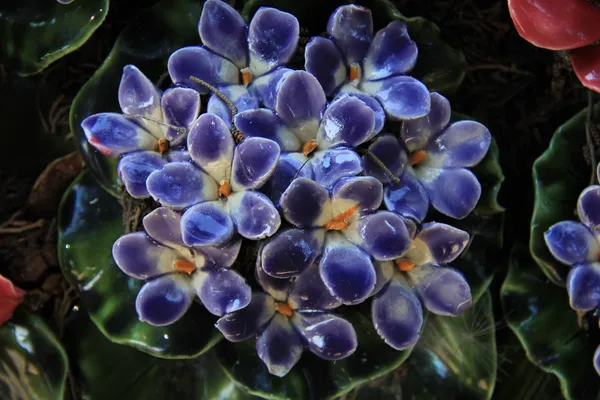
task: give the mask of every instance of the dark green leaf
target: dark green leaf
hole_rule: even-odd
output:
[[[156,327],[138,320],[134,305],[137,294],[143,282],[126,276],[115,264],[112,255],[112,246],[115,240],[124,233],[122,222],[122,207],[116,199],[100,187],[89,172],[84,172],[72,185],[63,198],[59,214],[59,258],[64,274],[80,290],[82,301],[99,329],[112,341],[133,346],[158,357],[169,358],[189,358],[203,353],[220,340],[221,336],[214,326],[215,318],[198,303],[194,303],[184,317],[172,325],[161,327]]]
[[[20,310],[13,318],[0,328],[0,398],[15,400],[62,400],[68,368],[67,357],[61,345],[52,332],[39,316]]]

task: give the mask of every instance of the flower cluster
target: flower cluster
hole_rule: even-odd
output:
[[[112,249],[116,263],[128,276],[145,281],[135,304],[140,319],[155,326],[174,323],[187,311],[196,295],[208,311],[220,317],[216,326],[230,342],[256,338],[256,351],[273,375],[283,376],[296,364],[305,348],[323,359],[334,360],[350,356],[359,344],[352,324],[343,318],[343,308],[370,300],[373,326],[391,348],[404,349],[416,344],[423,325],[423,308],[440,315],[457,316],[471,305],[470,287],[460,272],[447,266],[463,252],[470,240],[468,233],[445,224],[424,221],[431,206],[440,213],[459,219],[466,217],[478,203],[482,188],[470,169],[484,158],[492,141],[488,129],[475,121],[450,122],[450,102],[407,74],[415,66],[418,52],[403,23],[396,20],[374,34],[370,9],[354,5],[342,6],[330,16],[326,37],[312,37],[305,49],[303,71],[286,67],[297,53],[300,27],[294,16],[273,8],[260,8],[247,26],[236,10],[220,0],[207,0],[198,24],[202,46],[185,47],[171,54],[167,68],[175,86],[162,92],[136,67],[126,66],[118,92],[122,112],[91,115],[81,123],[89,142],[106,156],[119,157],[118,172],[127,193],[137,199],[152,198],[161,205],[143,218],[144,232],[130,233],[118,239]],[[257,249],[251,276],[243,276],[235,264],[242,247],[255,245]],[[401,121],[399,135],[386,131],[387,121]],[[201,110],[202,96],[210,93],[205,111]]]
[[[577,211],[580,222],[572,221],[562,221],[550,227],[545,233],[545,241],[552,255],[559,261],[572,267],[568,275],[566,284],[571,308],[580,312],[589,312],[600,308],[600,185],[592,185],[583,190],[577,201]],[[594,354],[594,367],[600,375],[600,345]],[[598,165],[597,173],[600,178],[600,165]]]

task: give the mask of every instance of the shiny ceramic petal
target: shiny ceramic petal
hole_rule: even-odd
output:
[[[203,246],[194,248],[195,252],[204,256],[206,260],[207,264],[211,264],[215,266],[227,268],[232,266],[236,261],[241,250],[242,238],[238,236],[235,236],[223,246]]]
[[[314,230],[303,230],[294,228],[290,228],[285,230],[281,230],[269,240],[263,246],[259,255],[261,259],[263,271],[269,275],[279,279],[289,278],[300,274],[313,264],[321,254],[324,241],[324,230],[320,229]]]
[[[409,218],[419,222],[425,218],[429,207],[429,200],[428,195],[424,188],[416,177],[412,168],[407,168],[400,177],[400,181],[386,186],[384,193],[384,203],[387,209],[401,216]]]
[[[413,241],[410,249],[407,254],[416,264],[421,265],[428,263],[441,264],[447,264],[455,260],[461,254],[468,244],[470,239],[469,234],[464,231],[442,223],[431,222],[423,224],[421,229]]]
[[[118,98],[121,109],[124,114],[150,117],[158,120],[162,120],[162,114],[160,105],[161,101],[161,93],[155,86],[138,68],[133,65],[126,65],[124,68],[118,91]],[[150,132],[157,138],[162,137],[162,131],[160,126],[153,122],[141,119],[137,119],[138,123]]]
[[[580,195],[577,204],[577,209],[578,215],[581,221],[590,228],[593,232],[597,232],[600,225],[600,186],[594,185],[585,189]]]
[[[304,178],[296,178],[281,196],[280,203],[284,218],[289,222],[297,227],[302,228],[320,227],[324,224],[331,218],[329,193],[325,188],[310,179]]]
[[[117,169],[119,175],[125,186],[126,191],[133,197],[140,199],[150,197],[146,184],[148,176],[153,172],[162,168],[166,163],[159,153],[152,151],[141,151],[129,154],[123,157],[119,162]]]
[[[258,336],[256,342],[256,350],[259,357],[266,365],[271,374],[280,377],[285,376],[300,359],[304,346],[300,336],[293,328],[288,319],[280,314],[276,314],[267,326]]]
[[[231,175],[231,189],[236,192],[247,190],[258,189],[264,185],[274,172],[280,153],[280,149],[277,143],[272,140],[260,137],[250,137],[245,139],[237,145],[234,151]]]
[[[200,299],[208,311],[215,315],[220,316],[242,309],[250,303],[252,293],[250,288],[244,279],[236,272],[230,269],[220,268],[206,268],[195,271],[192,278],[192,285]]]
[[[355,176],[360,174],[363,170],[363,165],[360,157],[354,150],[342,148],[330,149],[313,153],[309,163],[310,168],[312,171],[314,181],[326,188],[330,188],[342,178]]]
[[[136,232],[122,236],[113,244],[112,251],[113,257],[116,263],[123,272],[128,275],[137,279],[146,279],[151,278],[174,271],[173,266],[173,262],[179,258],[179,254],[174,250],[160,245],[155,242],[144,232]]]
[[[237,342],[249,339],[256,335],[270,320],[275,313],[275,302],[272,297],[260,292],[254,292],[252,296],[251,300],[248,306],[235,312],[229,313],[219,319],[215,325],[221,332],[226,339],[232,342]]]
[[[280,118],[271,110],[264,108],[259,108],[238,113],[235,117],[235,126],[247,137],[261,137],[275,141],[279,146],[282,151],[297,151],[301,150],[301,144],[297,137],[291,132]]]
[[[375,117],[373,111],[363,102],[357,98],[345,95],[339,98],[328,106],[325,111],[317,133],[316,140],[321,148],[327,148],[342,145],[351,146],[353,147],[363,143],[371,136],[375,126]]]
[[[451,109],[449,101],[443,96],[438,93],[431,93],[430,98],[431,107],[429,113],[423,117],[411,120],[403,121],[401,132],[401,137],[410,152],[423,148],[449,124],[451,116]]]
[[[318,264],[312,264],[294,280],[292,287],[287,300],[288,304],[295,310],[311,310],[315,311],[322,310],[328,310],[336,308],[342,304],[340,300],[330,294],[327,289],[320,275]]]
[[[313,37],[306,46],[305,51],[305,70],[315,76],[322,86],[327,95],[331,95],[347,78],[347,72],[344,57],[339,48],[332,40],[322,37]]]
[[[491,142],[491,135],[488,129],[483,125],[475,121],[460,121],[452,124],[447,128],[425,148],[427,155],[422,165],[433,168],[472,167],[478,164],[487,153]]]
[[[595,352],[594,354],[593,363],[595,369],[598,374],[600,375],[600,345]]]
[[[418,51],[416,43],[410,38],[405,23],[396,20],[390,23],[384,28],[377,32],[370,46],[364,61],[364,79],[369,80],[376,80],[386,78],[393,75],[403,74],[411,70],[415,66],[417,59]]]
[[[123,115],[114,113],[101,113],[92,115],[83,120],[81,124],[87,139],[90,144],[100,151],[103,155],[111,157],[117,157],[125,153],[141,150],[153,150],[157,148],[157,139],[146,130],[132,120],[125,118]]]
[[[547,246],[554,257],[565,264],[570,265],[581,263],[588,261],[594,261],[598,258],[598,254],[600,247],[597,240],[590,230],[584,224],[573,221],[562,221],[552,226],[545,232],[544,236]]]
[[[226,244],[232,237],[235,231],[233,221],[228,212],[223,206],[220,201],[212,201],[198,204],[186,210],[181,219],[181,225],[182,237],[185,244],[189,246],[220,246]]]
[[[581,311],[590,311],[595,309],[600,306],[600,263],[594,262],[575,267],[568,274],[566,284],[571,307],[576,310]]]
[[[199,115],[200,109],[200,98],[198,92],[192,89],[180,87],[176,87],[165,92],[161,99],[161,104],[164,122],[176,126],[188,129]],[[170,128],[165,128],[166,132],[165,137],[170,141],[178,144],[185,138],[185,134]]]
[[[369,152],[383,163],[388,169],[394,177],[399,177],[404,169],[406,165],[408,158],[406,151],[395,136],[389,134],[385,134],[378,137],[368,148]],[[363,160],[365,167],[365,173],[376,178],[386,185],[392,182],[391,178],[383,171],[369,155],[365,154]]]
[[[436,266],[430,264],[417,267],[407,273],[410,281],[414,286],[424,306],[430,311],[438,315],[451,316],[457,316],[472,306],[472,298],[470,288],[463,275],[455,269]]]
[[[253,94],[243,85],[228,85],[226,86],[220,86],[219,89],[235,106],[238,112],[241,112],[258,108],[259,106],[258,98]],[[207,112],[216,114],[225,122],[228,127],[231,127],[232,115],[231,106],[225,103],[220,97],[215,94],[212,94],[207,105]]]
[[[374,296],[386,287],[387,283],[391,280],[397,270],[396,266],[393,262],[389,261],[374,261],[373,263],[376,275],[376,284],[370,296]]]
[[[388,116],[392,120],[410,120],[425,116],[430,110],[431,103],[429,91],[425,85],[416,79],[408,76],[394,76],[378,81],[368,81],[364,83],[362,87],[364,91],[374,96],[380,101]]]
[[[244,237],[251,240],[260,240],[271,236],[276,233],[281,224],[281,218],[277,210],[269,198],[264,194],[254,191],[244,191],[231,194],[228,199],[227,204],[227,209],[235,225],[237,232]]]
[[[334,186],[332,192],[332,216],[337,216],[348,211],[353,207],[358,206],[352,215],[356,216],[361,213],[377,210],[382,203],[383,195],[383,186],[378,180],[372,177],[360,176],[340,179]]]
[[[270,109],[275,109],[276,96],[281,85],[285,79],[292,71],[291,69],[280,67],[254,80],[249,87],[250,92],[266,107]]]
[[[181,216],[179,213],[164,207],[160,207],[147,214],[143,219],[143,227],[147,234],[155,241],[166,246],[176,249],[186,247],[182,240],[182,235],[180,226]]]
[[[357,220],[355,226],[351,226],[346,232],[347,238],[377,260],[384,261],[394,260],[402,255],[409,247],[411,243],[409,232],[402,218],[392,212],[382,211],[376,213],[364,216]]]
[[[326,360],[338,360],[347,357],[355,352],[358,344],[355,330],[351,323],[344,319],[329,313],[318,313],[300,312],[293,315],[292,322],[306,342],[310,351],[319,357]]]
[[[339,93],[334,100],[334,101],[341,97],[346,95],[358,98],[373,111],[375,119],[375,125],[371,134],[369,138],[372,138],[382,131],[386,120],[386,114],[380,102],[376,98],[357,89],[355,86],[349,84],[342,87]]]
[[[261,288],[278,302],[286,302],[291,288],[291,280],[275,278],[270,275],[266,274],[262,268],[261,262],[261,258],[257,257],[256,261],[255,278]]]
[[[356,5],[339,6],[330,17],[327,26],[327,31],[337,42],[345,56],[348,65],[355,63],[361,63],[368,51],[373,35],[373,22],[370,9]]]
[[[175,322],[184,315],[186,311],[190,308],[194,294],[193,290],[190,285],[189,278],[179,274],[169,274],[157,278],[146,283],[140,290],[136,299],[135,307],[140,321],[157,326],[169,325]]]
[[[291,183],[296,177],[302,177],[312,179],[312,174],[310,166],[307,162],[308,159],[300,153],[294,153],[284,153],[280,155],[279,160],[271,177],[262,189],[277,206],[279,206],[281,196]]]

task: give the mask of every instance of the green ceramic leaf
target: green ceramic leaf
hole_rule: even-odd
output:
[[[81,47],[102,23],[108,12],[109,0],[77,0],[70,4],[61,4],[56,1],[42,0],[2,0],[0,7],[0,63],[17,72],[24,75],[33,74],[39,72],[58,59]]]
[[[358,347],[355,353],[349,357],[335,362],[321,360],[306,350],[299,363],[283,378],[270,375],[266,367],[256,354],[254,339],[238,343],[223,341],[216,348],[221,363],[231,378],[250,393],[269,399],[333,399],[351,390],[361,384],[386,374],[401,365],[409,355],[411,351],[395,351],[382,341],[374,329],[370,320],[352,308],[345,308],[342,315],[354,325],[358,339]]]
[[[345,4],[358,4],[372,9],[375,30],[381,29],[394,20],[401,20],[407,24],[411,38],[417,42],[419,53],[417,64],[411,75],[421,80],[430,90],[448,94],[454,92],[461,84],[465,74],[466,62],[464,55],[461,51],[450,46],[441,40],[440,31],[436,24],[420,17],[408,18],[401,14],[395,6],[389,0],[365,0],[349,1],[339,0],[323,2],[322,0],[306,0],[302,1],[290,0],[251,0],[246,3],[243,14],[247,21],[260,6],[272,6],[291,13],[298,17],[301,27],[307,28],[307,36],[320,35],[325,31],[329,15],[338,7]]]
[[[73,364],[73,373],[82,399],[101,400],[123,399],[134,400],[160,399],[169,400],[194,399],[211,399],[234,400],[248,399],[252,397],[236,387],[219,366],[213,351],[208,352],[199,357],[183,360],[168,360],[155,358],[133,348],[112,343],[104,336],[90,320],[84,311],[79,311],[77,316],[67,325],[65,339]]]
[[[592,359],[594,352],[600,341],[600,336],[596,330],[591,334],[579,327],[577,313],[570,308],[566,290],[550,282],[523,247],[518,247],[513,250],[510,262],[509,272],[501,290],[501,298],[508,326],[518,337],[530,360],[544,371],[555,374],[559,379],[563,395],[570,400],[587,400],[600,399],[600,381],[593,367]]]
[[[135,21],[122,32],[105,62],[82,88],[73,102],[70,115],[71,129],[75,136],[79,149],[85,157],[88,166],[100,184],[110,192],[117,195],[120,183],[116,173],[116,159],[105,157],[89,145],[80,124],[83,119],[92,114],[103,112],[120,112],[118,101],[118,88],[124,65],[133,64],[140,68],[152,81],[157,82],[161,76],[167,72],[167,61],[170,54],[178,48],[188,45],[198,45],[200,41],[197,28],[203,1],[189,0],[163,0],[145,12],[136,17]]]
[[[67,356],[58,340],[39,316],[20,310],[15,314],[13,318],[0,328],[0,398],[15,400],[63,400],[65,381],[67,376],[68,366]]]
[[[586,115],[586,109],[577,114],[560,127],[555,132],[548,148],[534,163],[533,173],[535,192],[534,210],[531,225],[530,250],[535,260],[542,269],[548,278],[557,284],[564,285],[564,280],[569,270],[569,266],[562,264],[553,257],[546,246],[543,235],[550,226],[562,220],[576,220],[576,205],[579,195],[584,188],[590,184],[590,180],[592,167],[585,163],[583,150],[586,145],[585,125]],[[594,118],[600,118],[600,104],[594,108]]]
[[[203,353],[220,340],[221,335],[213,326],[216,319],[198,303],[194,303],[184,317],[172,325],[161,327],[155,327],[138,320],[134,305],[137,294],[143,282],[126,276],[116,265],[112,257],[112,245],[119,236],[123,235],[122,216],[122,207],[116,199],[100,187],[89,172],[83,172],[64,195],[59,212],[59,236],[58,247],[60,264],[64,274],[79,290],[84,306],[89,310],[92,320],[105,335],[112,341],[132,346],[158,357],[169,358],[189,358]]]

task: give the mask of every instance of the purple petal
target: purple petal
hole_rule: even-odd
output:
[[[297,19],[292,15],[273,8],[261,7],[254,15],[250,23],[248,34],[249,58],[249,68],[254,76],[261,76],[277,67],[287,63],[294,53],[296,48],[299,37],[299,24]]]
[[[246,25],[243,19],[239,13],[225,2],[220,0],[209,0],[205,2],[200,18],[198,29],[203,45],[220,55],[232,61],[240,69],[247,65],[247,48]]]
[[[272,236],[279,228],[281,224],[281,219],[279,213],[269,198],[265,195],[261,193],[253,191],[245,191],[231,194],[228,199],[227,206],[230,214],[240,235],[251,240],[260,240]]]
[[[414,345],[418,340],[423,324],[423,314],[420,302],[413,292],[393,278],[388,285],[375,297],[372,303],[372,320],[375,328],[379,334],[387,344],[397,350],[404,350]]]
[[[431,138],[436,136],[440,132],[449,124],[451,116],[451,109],[449,101],[444,97],[438,93],[430,93],[431,108],[428,114],[420,118],[404,121],[401,130],[401,137],[410,152],[424,148],[430,142]]]
[[[364,212],[377,210],[382,203],[383,195],[383,186],[378,180],[372,177],[360,176],[340,179],[334,186],[332,192],[332,214],[335,216],[345,212],[353,206],[358,205],[355,215]]]
[[[280,149],[277,143],[269,139],[258,137],[248,137],[235,147],[233,159],[231,177],[231,189],[237,192],[245,190],[249,190],[258,189],[264,185],[274,172],[280,153]]]
[[[149,193],[146,186],[146,182],[149,175],[153,172],[162,168],[166,163],[159,153],[152,151],[140,151],[124,156],[119,162],[117,170],[119,175],[125,186],[126,191],[133,197],[140,199],[150,197]]]
[[[585,189],[580,195],[577,204],[577,209],[580,220],[594,232],[597,232],[600,227],[600,186],[594,185]]]
[[[219,87],[219,89],[227,98],[233,102],[238,112],[241,112],[258,108],[260,104],[254,94],[250,93],[246,87],[242,85],[230,85]],[[231,107],[224,102],[220,97],[215,94],[212,94],[208,102],[207,109],[207,113],[212,113],[220,117],[224,121],[228,128],[231,127],[232,115]]]
[[[342,178],[355,176],[359,174],[363,171],[363,167],[360,156],[354,151],[349,149],[330,149],[323,151],[318,151],[313,154],[309,162],[310,168],[312,169],[314,181],[327,188],[331,188],[337,182]]]
[[[262,268],[261,261],[262,263],[261,257],[257,257],[256,262],[255,277],[261,288],[278,302],[286,302],[291,288],[291,281],[288,279],[283,279],[275,278],[270,275],[266,274]]]
[[[307,343],[310,351],[325,360],[337,360],[345,358],[354,353],[357,347],[357,340],[356,333],[351,323],[344,319],[328,313],[313,313],[302,312],[294,314],[292,322],[296,327]]]
[[[113,244],[112,251],[113,257],[116,263],[122,271],[128,275],[137,279],[146,279],[158,276],[169,272],[173,272],[173,262],[178,259],[178,254],[175,250],[159,245],[153,241],[143,232],[136,232],[122,236]]]
[[[414,250],[421,253],[421,257],[426,258],[426,262],[438,264],[447,264],[455,260],[461,254],[468,244],[470,238],[468,233],[462,230],[458,229],[446,224],[432,222],[423,224],[421,231],[417,235],[413,244]]]
[[[167,158],[169,162],[190,162],[191,160],[189,153],[186,149],[182,148],[177,148],[179,149],[170,150],[167,154]]]
[[[316,78],[307,72],[303,71],[294,71],[288,75],[281,85],[276,97],[275,110],[277,113],[303,144],[315,138],[317,133],[321,116],[326,104],[326,99],[324,91]]]
[[[364,62],[364,79],[369,80],[376,80],[386,78],[393,75],[402,74],[411,70],[416,65],[418,51],[416,43],[410,39],[406,25],[400,21],[393,21],[384,28],[377,32],[370,46]]]
[[[429,199],[427,193],[415,175],[412,168],[407,168],[401,176],[399,183],[395,183],[391,184],[385,188],[384,201],[386,208],[391,211],[404,217],[408,217],[420,222],[425,218],[429,207]]]
[[[343,96],[349,96],[358,98],[360,100],[373,111],[375,119],[375,124],[371,134],[369,138],[373,138],[379,133],[380,133],[384,126],[386,117],[385,111],[378,100],[374,97],[368,94],[363,93],[352,85],[349,84],[342,87],[339,93],[334,100],[334,101]]]
[[[416,79],[406,76],[394,76],[378,81],[368,81],[363,84],[363,90],[374,96],[380,101],[388,116],[392,120],[409,120],[425,116],[430,110],[431,103],[430,94],[426,86]]]
[[[234,141],[228,128],[221,118],[213,114],[202,114],[192,126],[188,136],[188,150],[191,158],[209,174],[216,182],[229,181],[231,173],[231,166],[233,157]]]
[[[220,267],[231,267],[236,261],[241,250],[242,238],[237,235],[224,245],[222,246],[207,246],[195,247],[195,251],[202,254],[206,259],[208,261],[214,265]]]
[[[273,111],[263,108],[244,111],[239,113],[235,117],[235,126],[247,137],[260,137],[269,139],[275,141],[280,147],[282,151],[299,151],[302,146],[297,138],[286,126],[283,122]]]
[[[283,68],[278,68],[254,80],[249,87],[249,89],[258,100],[266,107],[270,109],[275,109],[276,96],[282,83],[289,75],[293,71],[290,69],[281,67]]]
[[[206,87],[196,82],[190,80],[191,75],[198,78],[214,86],[237,84],[239,80],[239,70],[233,63],[203,47],[194,46],[190,47],[184,47],[174,52],[170,57],[168,61],[168,71],[172,80],[176,84],[182,84],[193,88],[202,94],[206,94],[210,92]]]
[[[307,269],[301,273],[293,283],[287,301],[290,306],[295,310],[327,310],[336,308],[340,306],[341,302],[329,293],[320,275],[318,264],[313,264]]]
[[[161,101],[161,96],[160,92],[148,78],[136,67],[132,65],[125,65],[119,87],[118,98],[121,109],[124,114],[133,115],[139,115],[153,118],[158,120],[162,120],[162,114],[160,105]],[[137,119],[141,126],[148,130],[156,137],[162,137],[163,133],[160,126],[151,121],[141,119]]]
[[[600,375],[600,346],[595,350],[593,361],[594,367],[598,375]]]
[[[570,265],[581,263],[587,261],[592,261],[597,259],[600,248],[598,241],[591,231],[584,224],[572,221],[562,221],[552,226],[546,231],[544,235],[547,246],[554,257],[565,264]]]
[[[369,152],[383,163],[395,177],[399,177],[406,165],[408,158],[406,151],[395,136],[390,134],[386,134],[378,137],[369,147]],[[363,157],[366,174],[373,176],[385,184],[391,183],[391,179],[376,163],[370,155],[366,154]]]
[[[385,211],[380,211],[359,218],[356,224],[355,232],[350,232],[352,227],[348,229],[347,236],[351,241],[361,248],[375,259],[380,261],[393,260],[399,257],[409,248],[411,242],[408,230],[402,218],[393,213]]]
[[[291,183],[296,177],[302,177],[311,178],[311,169],[307,162],[307,158],[300,153],[285,153],[280,155],[279,160],[273,173],[270,180],[264,185],[263,190],[275,204],[279,205],[281,196]]]
[[[411,282],[414,286],[424,306],[430,311],[436,314],[446,316],[457,316],[472,306],[472,298],[470,288],[463,275],[455,269],[429,265],[425,265],[418,267],[407,273]]]
[[[376,275],[373,265],[368,255],[346,240],[338,233],[331,232],[327,234],[325,250],[319,266],[321,277],[327,288],[331,294],[339,299],[345,304],[356,304],[365,300],[370,294],[375,287]]]
[[[325,111],[321,122],[319,128],[316,139],[321,148],[327,148],[339,145],[358,146],[367,140],[370,136],[374,129],[375,123],[375,117],[373,111],[363,102],[357,98],[345,95],[341,97],[330,105]]]
[[[182,317],[191,305],[194,294],[188,277],[177,274],[169,274],[157,278],[146,283],[140,290],[137,297],[135,305],[140,321],[153,325],[158,326],[170,325]]]
[[[181,221],[181,230],[184,243],[189,246],[220,246],[226,244],[232,237],[234,233],[234,227],[232,219],[222,205],[220,201],[211,201],[198,204],[188,209],[183,215]]]
[[[426,148],[427,156],[422,165],[425,167],[449,168],[450,167],[472,167],[479,163],[487,153],[491,142],[491,135],[488,129],[483,125],[474,121],[459,121],[451,125],[447,128],[433,141]]]
[[[304,347],[300,336],[293,328],[287,318],[277,313],[264,330],[258,336],[256,343],[256,350],[259,357],[266,365],[270,373],[276,376],[281,377],[285,376],[300,359]]]
[[[200,109],[200,99],[199,94],[195,90],[181,87],[178,87],[168,90],[164,93],[161,100],[161,104],[164,121],[169,124],[188,129],[199,115]],[[178,144],[185,138],[185,134],[171,128],[167,127],[165,137],[174,144]]]
[[[461,168],[445,169],[419,168],[415,170],[420,183],[423,185],[434,208],[440,212],[453,218],[461,219],[467,216],[475,207],[481,195],[481,186],[476,177],[471,171]]]
[[[185,246],[182,240],[182,234],[180,226],[181,219],[181,215],[174,211],[164,207],[160,207],[147,214],[143,219],[143,225],[146,232],[153,240],[166,246],[176,248]]]
[[[306,46],[305,51],[305,70],[315,76],[322,86],[327,95],[331,95],[347,78],[347,72],[343,55],[338,47],[332,40],[321,37],[313,37]]]
[[[569,272],[567,279],[567,287],[571,308],[580,311],[590,311],[600,306],[600,264],[595,262],[576,267]]]
[[[373,36],[373,23],[370,9],[355,5],[340,6],[330,17],[327,26],[327,32],[334,38],[341,48],[346,58],[348,66],[354,63],[361,63],[366,55]]]
[[[236,272],[230,269],[219,269],[207,268],[196,270],[193,275],[192,284],[201,301],[209,312],[215,315],[220,316],[242,309],[249,304],[252,296],[251,290],[244,279]]]
[[[280,231],[268,241],[261,250],[260,255],[264,272],[276,278],[283,279],[298,275],[312,265],[321,254],[324,241],[324,230],[319,229],[315,230],[303,230],[292,228]]]
[[[325,188],[310,179],[304,178],[296,178],[289,186],[286,191],[282,194],[280,202],[283,215],[287,221],[300,228],[318,227],[327,222],[330,218],[328,211],[329,201],[329,193]]]
[[[215,180],[191,164],[184,162],[174,162],[166,164],[161,170],[154,171],[147,179],[147,187],[149,192],[156,201],[160,202],[161,205],[176,209],[182,209],[194,204],[205,201],[218,199],[218,190]]]
[[[396,268],[395,264],[389,261],[374,261],[373,263],[376,274],[376,284],[370,296],[374,296],[382,290],[392,278],[395,274]]]
[[[232,342],[237,342],[249,339],[259,332],[264,325],[268,323],[275,313],[275,303],[272,297],[262,293],[252,293],[251,303],[244,308],[234,312],[227,314],[219,319],[215,326],[219,329],[226,339]]]
[[[83,120],[81,124],[87,139],[90,144],[100,151],[103,155],[111,157],[117,157],[125,153],[141,150],[154,150],[157,146],[157,139],[139,125],[120,114],[112,113],[101,113],[92,115]]]

